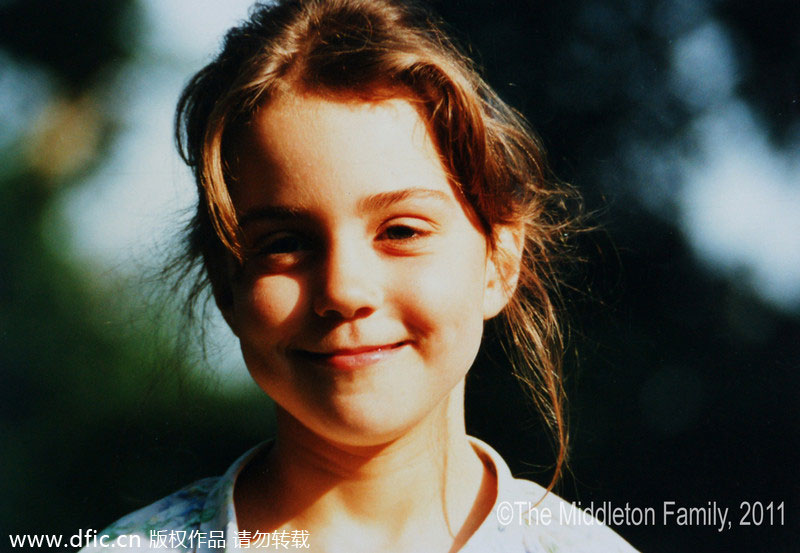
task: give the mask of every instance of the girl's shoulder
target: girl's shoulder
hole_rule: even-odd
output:
[[[199,480],[149,505],[126,515],[98,533],[93,542],[78,553],[105,550],[113,544],[115,549],[120,548],[126,551],[150,551],[158,547],[163,551],[187,551],[187,541],[192,534],[197,532],[201,525],[216,516],[216,506],[209,501],[209,497],[216,488],[221,478],[216,477]]]
[[[601,522],[590,513],[565,500],[536,483],[528,480],[515,478],[500,454],[483,442],[471,438],[475,450],[493,467],[497,478],[497,499],[493,510],[468,545],[476,545],[475,551],[506,551],[562,553],[572,552],[591,553],[636,553],[635,549],[612,529]]]
[[[538,551],[559,552],[636,553],[635,549],[610,527],[606,525],[593,515],[591,511],[565,500],[552,492],[547,492],[542,486],[526,480],[515,480],[522,496],[516,522],[522,526],[525,537],[526,551]]]
[[[123,517],[98,534],[92,544],[83,549],[79,553],[107,550],[111,547],[125,551],[193,552],[199,550],[225,550],[227,539],[236,540],[235,510],[233,502],[234,484],[238,474],[249,459],[259,451],[270,446],[271,442],[265,442],[253,448],[237,459],[222,476],[199,480],[145,507]],[[230,537],[225,532],[232,532]]]

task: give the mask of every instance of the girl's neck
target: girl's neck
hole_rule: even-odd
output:
[[[395,440],[379,446],[355,447],[332,443],[307,429],[288,413],[278,410],[278,437],[272,450],[246,467],[237,483],[236,500],[240,529],[269,531],[284,528],[310,531],[312,542],[334,552],[338,543],[350,551],[357,551],[347,538],[355,538],[355,544],[371,543],[371,547],[386,551],[387,544],[409,551],[408,539],[415,536],[413,546],[421,550],[446,552],[453,543],[458,545],[473,533],[493,505],[496,488],[494,476],[484,465],[467,439],[463,421],[463,389],[459,386],[424,422]]]

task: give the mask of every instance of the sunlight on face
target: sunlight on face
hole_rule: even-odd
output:
[[[395,100],[374,104],[334,102],[311,96],[290,96],[277,99],[259,111],[237,142],[234,171],[237,178],[230,188],[251,251],[242,271],[232,278],[233,304],[224,314],[240,341],[247,366],[256,382],[289,414],[320,435],[334,441],[356,445],[376,445],[396,438],[431,417],[462,381],[478,350],[484,319],[497,313],[505,302],[492,262],[487,259],[486,239],[451,187],[422,119],[407,101]]]

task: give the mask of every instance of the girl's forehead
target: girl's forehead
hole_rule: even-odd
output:
[[[380,192],[405,187],[414,187],[447,190],[452,193],[449,179],[423,119],[412,104],[405,100],[395,99],[376,102],[338,101],[307,95],[284,95],[270,102],[256,113],[234,144],[235,154],[235,184],[231,190],[234,200],[242,200],[249,190],[268,185],[274,195],[329,193]]]
[[[375,149],[408,153],[408,146],[435,150],[426,125],[415,108],[406,100],[397,98],[373,102],[353,100],[335,100],[307,94],[284,94],[267,104],[255,114],[249,125],[247,137],[260,146],[286,154],[298,154],[305,157],[312,153],[314,148],[332,149],[358,142],[368,143]]]

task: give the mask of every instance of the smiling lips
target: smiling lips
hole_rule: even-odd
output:
[[[300,356],[313,362],[340,371],[351,371],[381,362],[395,355],[401,348],[410,342],[405,341],[395,343],[373,346],[369,346],[347,349],[337,349],[323,353],[304,350],[297,350]]]

